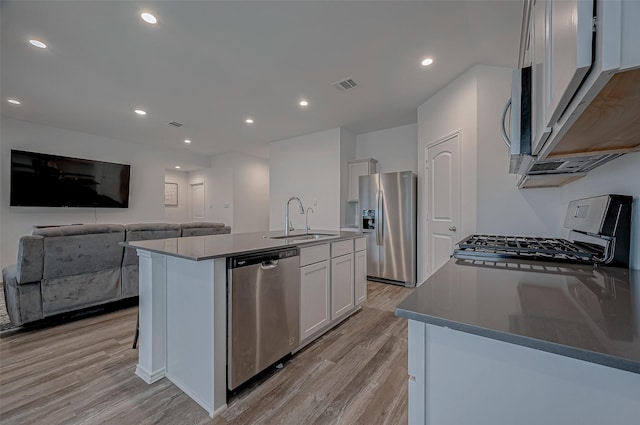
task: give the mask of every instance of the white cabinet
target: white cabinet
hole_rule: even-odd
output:
[[[370,159],[353,160],[349,161],[348,166],[349,185],[348,200],[351,201],[357,201],[359,198],[359,177],[365,175],[376,173],[376,168],[377,160],[369,158]]]
[[[360,251],[356,251],[354,258],[354,268],[355,302],[356,306],[362,304],[367,298],[367,290],[366,267],[367,263],[366,250],[362,250]]]
[[[300,336],[301,346],[309,343],[355,310],[355,298],[359,298],[361,302],[366,300],[366,238],[357,238],[355,242],[351,239],[307,247],[300,248],[300,280],[301,284],[300,297]],[[358,261],[357,271],[354,261],[354,245],[358,251],[357,255]],[[359,281],[359,288],[355,287],[355,281]]]
[[[331,319],[334,320],[344,315],[350,311],[355,307],[354,298],[354,256],[353,253],[345,255],[331,259]]]
[[[300,341],[303,341],[329,324],[331,319],[330,312],[330,263],[328,259],[317,263],[304,266],[300,268],[301,276],[301,282],[300,329]]]
[[[530,50],[532,62],[532,154],[537,155],[550,134],[553,127],[558,121],[571,101],[592,64],[593,0],[535,0],[531,17]]]
[[[530,25],[531,31],[530,37],[531,43],[530,49],[532,72],[531,103],[532,124],[531,131],[532,154],[537,155],[551,132],[551,128],[547,127],[545,123],[545,111],[544,107],[545,81],[547,42],[546,19],[548,0],[536,0],[534,6]]]
[[[546,3],[546,31],[547,29],[545,74],[544,83],[544,122],[547,127],[553,126],[558,120],[576,93],[580,84],[591,66],[592,60],[593,8],[593,0],[553,0]]]
[[[467,333],[440,326],[409,320],[408,327],[408,423],[412,425],[423,424],[511,424],[526,425],[603,424],[636,425],[638,421],[640,384],[637,373],[627,371]],[[464,382],[464,389],[453,383]],[[496,409],[496,399],[500,406]]]

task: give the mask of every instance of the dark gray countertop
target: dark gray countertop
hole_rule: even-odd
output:
[[[405,299],[396,309],[396,315],[406,318],[587,361],[640,374],[640,270],[585,266],[576,264],[554,263],[512,260],[508,262],[476,261],[451,259]]]
[[[271,239],[270,237],[283,235],[282,231],[214,235],[163,239],[140,241],[123,242],[122,245],[129,248],[137,248],[152,252],[198,261],[268,250],[298,246],[307,246],[363,237],[361,232],[346,232],[315,230],[311,230],[312,233],[319,233],[332,234],[332,236],[317,240]],[[304,235],[306,231],[293,231],[290,236],[299,236]]]

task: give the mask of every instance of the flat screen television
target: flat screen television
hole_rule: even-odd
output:
[[[130,173],[130,165],[105,162],[15,150],[11,150],[10,205],[26,207],[77,207],[128,208]]]

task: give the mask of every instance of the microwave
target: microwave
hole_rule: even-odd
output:
[[[517,69],[512,72],[511,95],[506,104],[502,115],[501,132],[503,140],[510,150],[510,157],[509,172],[513,174],[524,174],[526,168],[531,162],[531,139],[532,141],[531,128],[532,121],[531,114],[531,66]]]

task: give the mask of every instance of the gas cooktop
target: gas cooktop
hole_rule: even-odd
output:
[[[470,260],[528,259],[536,260],[568,262],[598,265],[607,265],[619,267],[629,267],[632,197],[621,195],[605,195],[596,197],[570,201],[563,226],[569,229],[573,240],[530,236],[513,236],[478,234],[469,236],[458,243],[454,251],[454,258]]]

